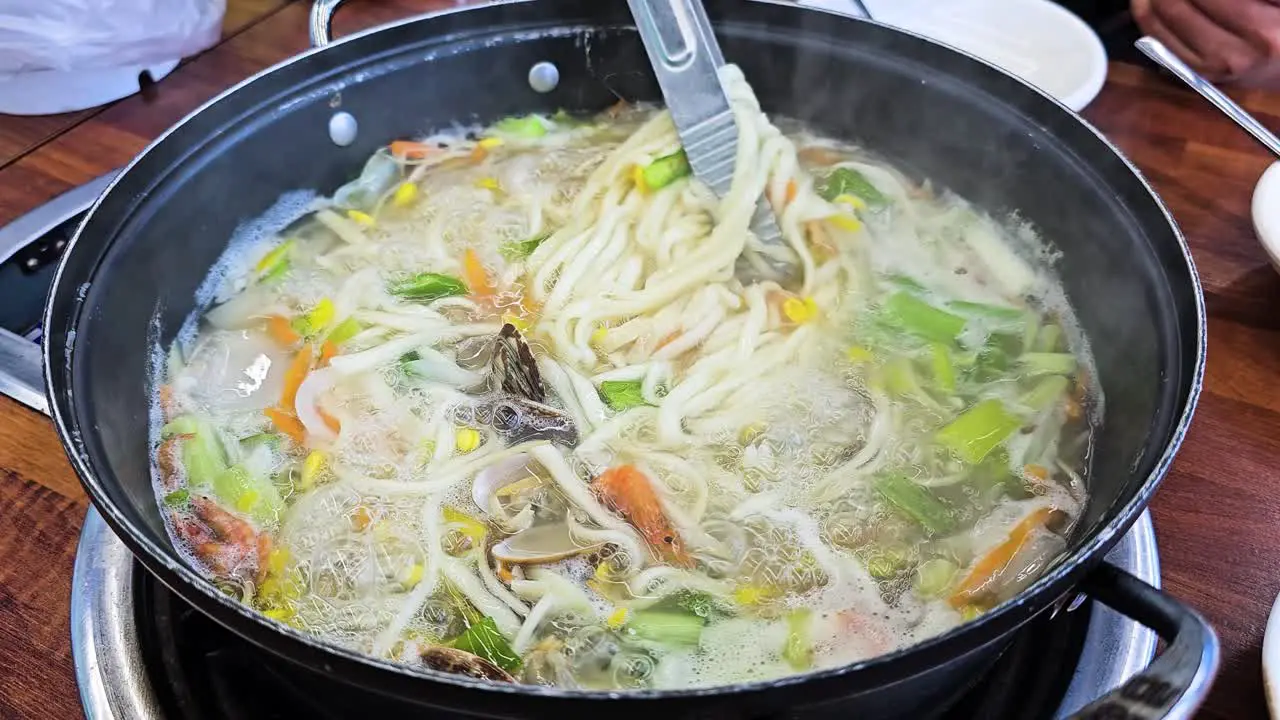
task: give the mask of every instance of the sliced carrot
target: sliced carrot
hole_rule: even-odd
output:
[[[392,155],[406,159],[424,159],[433,149],[431,146],[423,143],[412,141],[394,141],[388,146]]]
[[[795,200],[798,194],[798,185],[794,179],[788,181],[786,189],[786,203],[789,204]]]
[[[682,541],[664,514],[658,497],[649,480],[640,470],[630,465],[621,465],[607,470],[595,479],[592,484],[595,491],[607,505],[624,516],[626,520],[638,530],[656,553],[673,565],[684,567],[692,567],[692,559],[685,550]]]
[[[276,342],[283,346],[291,346],[295,345],[302,340],[301,336],[294,330],[289,320],[283,316],[277,315],[270,315],[267,320],[267,328],[268,332]]]
[[[1064,410],[1065,414],[1068,419],[1073,421],[1081,419],[1083,415],[1083,409],[1081,403],[1073,397],[1069,396],[1065,400]]]
[[[257,539],[257,567],[256,578],[259,585],[266,579],[269,564],[268,562],[273,546],[272,538],[267,533],[263,532],[258,534]]]
[[[288,411],[294,408],[298,390],[311,369],[314,349],[307,343],[297,354],[287,370],[284,379],[284,387],[281,400],[281,407]]]
[[[1029,476],[1034,478],[1041,482],[1047,482],[1049,478],[1049,470],[1043,466],[1035,464],[1029,464],[1024,467],[1024,473]]]
[[[1051,508],[1043,507],[1034,511],[1015,526],[1011,531],[1007,539],[980,559],[950,597],[949,604],[956,609],[972,602],[978,596],[1005,570],[1028,540],[1035,529],[1043,527],[1052,512]]]
[[[488,274],[474,249],[469,248],[464,252],[463,265],[464,280],[468,286],[473,296],[484,299],[491,298],[496,294],[496,290],[490,280]]]
[[[476,145],[473,149],[470,155],[470,159],[473,163],[478,164],[486,158],[488,154],[488,150],[480,145]]]
[[[336,417],[326,412],[323,408],[317,407],[316,410],[327,427],[335,433],[341,432],[341,423]]]
[[[273,407],[264,409],[264,413],[278,429],[300,445],[304,444],[306,434],[305,427],[293,413]]]
[[[327,340],[322,344],[318,362],[318,366],[323,367],[328,365],[331,359],[339,354],[340,350],[339,346],[331,341]]]
[[[798,151],[797,155],[800,160],[811,165],[824,166],[828,166],[839,162],[841,159],[840,155],[826,148],[820,147],[807,147]]]

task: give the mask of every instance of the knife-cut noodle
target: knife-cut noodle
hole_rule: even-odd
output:
[[[654,107],[620,106],[593,117],[531,115],[393,144],[376,152],[356,178],[279,232],[237,239],[210,281],[218,300],[172,348],[158,385],[154,469],[158,498],[175,541],[203,573],[272,620],[373,656],[487,679],[602,690],[704,686],[775,677],[864,660],[946,631],[1014,596],[1060,557],[1082,504],[1091,426],[1102,396],[1088,385],[1088,353],[1050,269],[1051,258],[1028,229],[996,220],[846,143],[773,125],[736,67],[723,76],[741,135],[732,186],[722,199],[694,179],[669,114]],[[758,202],[773,210],[785,241],[765,244],[750,229]]]

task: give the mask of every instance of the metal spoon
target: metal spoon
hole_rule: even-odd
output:
[[[1172,73],[1216,107],[1276,155],[1280,158],[1280,139],[1249,113],[1197,73],[1159,41],[1151,37],[1143,37],[1135,43],[1137,48],[1155,62]]]

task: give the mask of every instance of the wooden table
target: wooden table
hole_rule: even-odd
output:
[[[1200,609],[1217,628],[1223,645],[1223,668],[1201,717],[1239,720],[1266,716],[1260,673],[1260,647],[1267,614],[1280,585],[1280,511],[1280,282],[1254,237],[1249,216],[1251,190],[1270,159],[1252,140],[1194,95],[1143,68],[1113,63],[1106,88],[1084,114],[1129,155],[1161,192],[1188,237],[1203,280],[1209,314],[1209,362],[1204,394],[1189,437],[1153,505],[1166,589]],[[0,397],[0,668],[0,718],[64,718],[80,716],[71,658],[68,610],[73,555],[87,502],[47,419]],[[135,96],[106,108],[47,118],[0,117],[0,225],[59,193],[125,163],[153,137],[221,89],[306,47],[307,4],[277,0],[231,0],[222,43],[183,65],[144,96]],[[443,3],[439,0],[404,0],[352,5],[339,16],[338,33],[403,16],[410,10]],[[1238,92],[1236,98],[1273,128],[1280,128],[1280,93]]]

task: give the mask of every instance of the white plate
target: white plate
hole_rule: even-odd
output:
[[[863,0],[868,10],[878,21],[911,31],[968,52],[1032,83],[1074,110],[1079,111],[1089,104],[1102,88],[1107,72],[1107,56],[1099,36],[1080,18],[1048,0]],[[808,0],[805,4],[838,12],[847,11],[851,4],[844,0]]]
[[[1272,719],[1280,720],[1280,664],[1280,596],[1278,596],[1270,613],[1264,633],[1262,653],[1262,670],[1265,693]],[[1275,171],[1280,164],[1272,165],[1271,170]]]
[[[1280,162],[1275,162],[1265,171],[1255,188],[1252,200],[1252,215],[1256,234],[1276,270],[1280,273]],[[1278,647],[1275,670],[1280,673],[1280,649]],[[1280,638],[1276,641],[1280,646]]]

